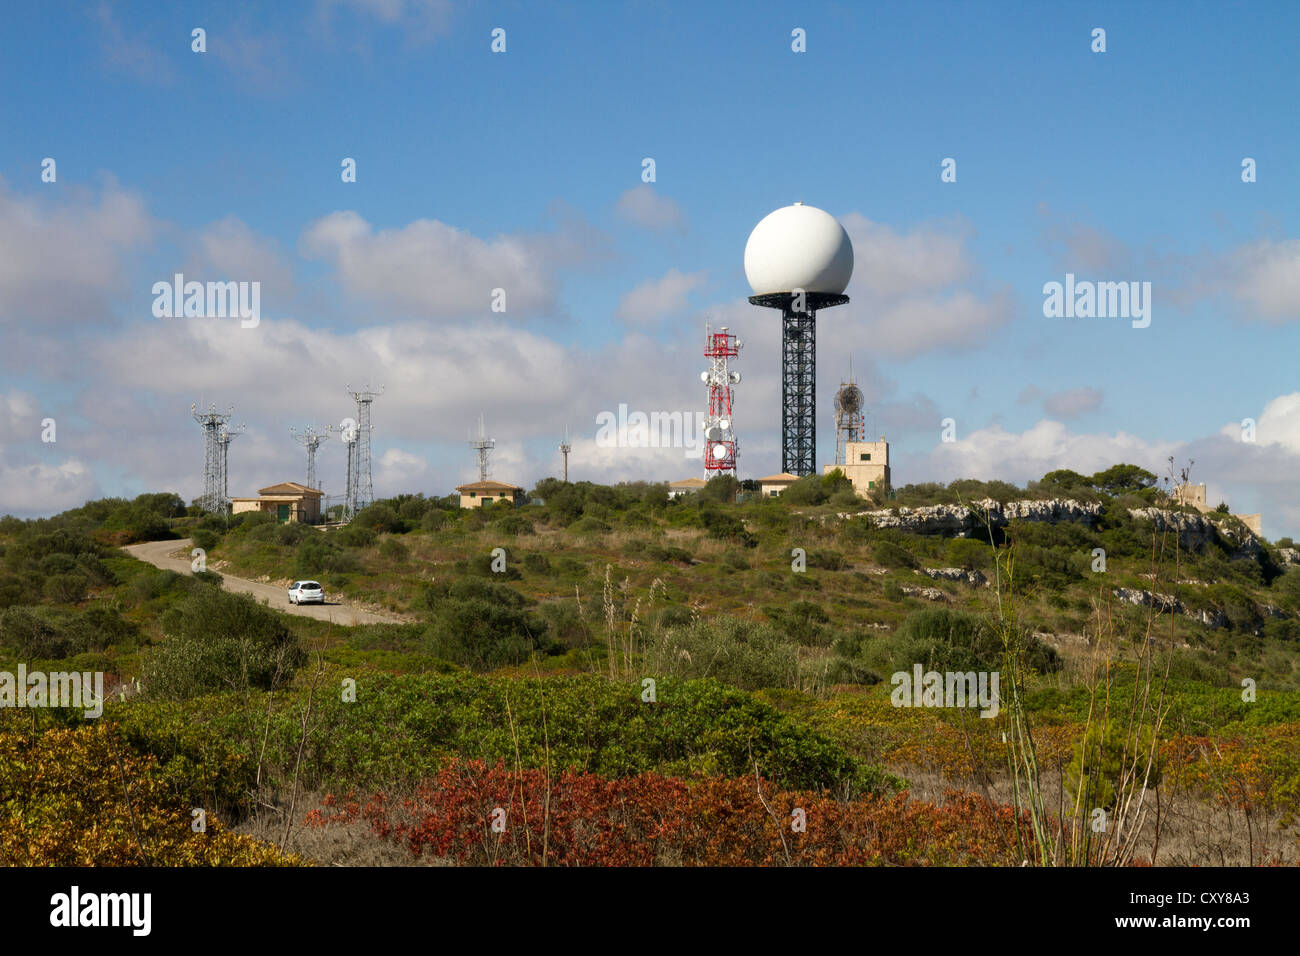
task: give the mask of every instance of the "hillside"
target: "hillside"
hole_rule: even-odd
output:
[[[374,504],[343,529],[195,516],[169,495],[95,503],[50,520],[0,520],[0,668],[105,670],[114,697],[96,726],[55,709],[0,710],[4,738],[33,744],[56,732],[76,735],[90,760],[106,746],[156,784],[157,814],[203,805],[245,855],[271,854],[288,862],[482,860],[483,844],[461,840],[478,811],[464,794],[504,794],[541,821],[603,818],[621,837],[595,838],[578,825],[554,851],[576,862],[849,862],[1017,864],[1022,860],[1226,864],[1298,859],[1290,825],[1300,787],[1300,570],[1289,541],[1267,543],[1226,515],[1202,515],[1172,503],[1150,474],[1123,464],[1090,477],[1055,471],[1024,489],[992,481],[904,487],[889,502],[862,502],[833,477],[803,479],[782,498],[732,503],[735,488],[718,479],[697,495],[669,501],[662,485],[539,484],[544,505],[460,510],[452,500],[404,496]],[[212,587],[223,573],[278,585],[309,576],[352,605],[381,609],[407,622],[346,627],[276,612]],[[924,671],[1001,675],[1001,708],[989,719],[967,706],[897,706],[895,675]],[[691,829],[662,834],[657,857],[637,856],[648,818],[672,808],[734,821],[734,858]],[[206,552],[208,572],[190,576],[151,568],[116,549],[122,544],[189,537]],[[14,790],[13,828],[59,824],[55,794]],[[770,822],[777,803],[818,819],[790,848]],[[510,829],[494,843],[503,860],[528,860],[532,841]],[[130,858],[129,807],[105,794],[121,821],[117,853]],[[1098,810],[1134,831],[1131,842],[1093,828]],[[870,846],[845,837],[864,825],[884,829]],[[73,838],[51,863],[87,859]],[[1015,785],[1011,769],[1033,765],[1034,780]]]

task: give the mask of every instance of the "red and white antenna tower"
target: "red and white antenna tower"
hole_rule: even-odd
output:
[[[741,374],[728,368],[729,359],[737,357],[743,343],[724,326],[716,333],[706,324],[706,346],[704,354],[710,361],[710,368],[701,373],[701,379],[709,388],[709,409],[705,427],[705,444],[704,463],[707,474],[735,473],[738,447],[734,431],[732,386],[740,382]]]

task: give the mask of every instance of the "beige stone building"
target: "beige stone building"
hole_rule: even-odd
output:
[[[319,523],[321,516],[321,503],[323,492],[295,482],[284,482],[259,489],[258,497],[232,498],[232,514],[261,511],[270,515],[281,522]]]
[[[823,472],[824,476],[837,468],[841,470],[850,481],[855,492],[862,497],[884,496],[890,485],[889,446],[883,435],[878,442],[848,442],[845,446],[845,465],[824,465]]]
[[[782,473],[757,479],[762,498],[775,497],[780,495],[792,484],[798,481],[800,477],[787,473]]]
[[[516,505],[521,504],[525,493],[523,488],[511,484],[489,480],[485,480],[457,486],[455,490],[460,494],[460,508],[480,507],[502,500],[510,500]]]
[[[1187,483],[1175,487],[1173,496],[1176,501],[1183,504],[1192,506],[1201,513],[1208,513],[1214,510],[1206,504],[1206,483],[1194,484]],[[1253,514],[1237,514],[1233,515],[1255,534],[1262,537],[1262,512]]]

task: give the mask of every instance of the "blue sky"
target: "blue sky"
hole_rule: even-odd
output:
[[[555,445],[566,424],[574,435],[573,475],[598,480],[681,478],[701,470],[678,449],[599,449],[594,418],[604,409],[700,410],[703,322],[731,325],[746,341],[736,402],[742,478],[780,470],[778,316],[749,306],[741,258],[749,231],[771,209],[799,200],[827,209],[846,225],[858,253],[850,304],[819,318],[819,463],[834,454],[830,399],[851,357],[869,402],[869,428],[891,439],[896,483],[970,476],[1024,481],[1057,466],[1089,471],[1126,459],[1162,472],[1172,454],[1238,512],[1263,512],[1266,535],[1300,533],[1293,476],[1300,461],[1300,392],[1293,369],[1300,315],[1295,44],[1300,8],[1293,4],[486,3],[344,0],[293,4],[60,4],[9,10],[0,39],[0,261],[0,513],[45,514],[95,496],[171,488],[190,498],[201,491],[201,445],[190,402],[234,403],[249,432],[231,451],[232,494],[301,475],[288,424],[335,422],[350,412],[343,385],[370,377],[388,386],[375,411],[376,491],[443,494],[475,472],[464,434],[481,411],[498,441],[493,476],[527,485],[559,469]],[[260,281],[263,321],[153,318],[151,286],[182,269],[190,279]],[[1152,282],[1152,322],[1044,318],[1042,286],[1070,272],[1088,280]],[[326,444],[319,465],[327,493],[342,491],[342,452]],[[958,442],[940,442],[940,420],[955,419]],[[39,441],[44,417],[59,423],[56,443]],[[340,181],[343,157],[357,160],[357,182]],[[943,158],[956,159],[957,182],[939,181]],[[509,296],[505,314],[487,307],[496,286]],[[1241,182],[1242,158],[1256,160],[1257,182]],[[206,30],[207,52],[191,52],[193,28]],[[56,159],[57,181],[41,182],[43,158]],[[642,183],[642,158],[655,159],[656,182]],[[806,53],[791,50],[793,28],[806,30]],[[496,27],[506,30],[506,52],[489,49]],[[1240,440],[1244,418],[1257,421],[1254,442]],[[1091,51],[1096,27],[1106,30],[1106,52]]]

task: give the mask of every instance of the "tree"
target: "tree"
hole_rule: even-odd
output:
[[[1148,471],[1132,464],[1118,464],[1091,476],[1089,481],[1095,489],[1112,496],[1139,492],[1156,484],[1157,479],[1155,475]]]
[[[1042,479],[1042,484],[1058,486],[1063,489],[1068,489],[1078,487],[1085,487],[1090,484],[1090,480],[1084,476],[1070,469],[1056,469],[1045,474]]]
[[[716,475],[708,480],[704,488],[700,489],[699,496],[704,500],[727,503],[734,503],[740,488],[740,482],[732,475],[723,473]]]

